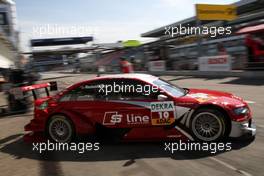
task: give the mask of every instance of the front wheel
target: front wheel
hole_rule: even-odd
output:
[[[66,143],[71,142],[74,136],[74,127],[71,121],[66,117],[62,115],[56,115],[52,117],[51,118],[48,123],[47,130],[49,136],[53,141],[62,143]]]
[[[224,138],[226,134],[226,124],[225,117],[223,113],[215,109],[201,109],[196,112],[193,117],[191,121],[191,130],[196,140],[200,141],[209,142],[218,141]]]

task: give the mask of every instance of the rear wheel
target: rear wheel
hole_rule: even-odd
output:
[[[67,143],[71,141],[74,137],[74,127],[71,121],[66,117],[62,115],[56,115],[50,118],[47,128],[47,130],[48,134],[51,139],[56,142]]]
[[[194,114],[192,119],[191,122],[191,130],[193,134],[193,135],[198,141],[202,141],[209,142],[218,141],[224,138],[226,134],[227,125],[226,122],[225,117],[223,113],[215,109],[200,109]]]

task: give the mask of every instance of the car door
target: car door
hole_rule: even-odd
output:
[[[122,95],[124,103],[128,103],[132,105],[133,105],[133,110],[131,107],[127,113],[132,113],[136,114],[140,116],[147,116],[149,120],[148,126],[163,126],[170,125],[174,122],[175,116],[175,112],[174,103],[173,99],[164,92],[163,92],[157,87],[149,83],[140,80],[130,79],[126,79],[126,83],[129,85],[134,85],[135,89],[133,93],[129,92],[124,92]],[[158,98],[161,97],[163,98]]]
[[[167,137],[169,132],[164,127],[171,125],[174,121],[175,117],[174,103],[171,98],[165,92],[161,92],[159,88],[154,86],[149,83],[140,80],[134,79],[123,79],[122,86],[131,85],[135,88],[133,91],[125,90],[122,91],[121,96],[122,98],[120,102],[129,105],[124,109],[122,111],[128,119],[124,119],[124,122],[131,130],[125,135],[124,140],[146,140],[163,139]],[[161,95],[163,95],[163,99],[157,98]]]
[[[136,127],[149,126],[151,121],[150,118],[150,111],[147,106],[147,102],[136,99],[130,99],[129,97],[135,97],[135,89],[136,83],[131,80],[126,79],[122,78],[115,78],[106,80],[100,85],[104,87],[103,95],[104,93],[104,101],[102,107],[97,117],[100,117],[100,123],[107,127],[112,128],[129,128]],[[131,91],[126,90],[131,87]]]
[[[171,125],[174,121],[175,113],[174,106],[174,102],[169,100],[169,98],[165,99],[157,99],[162,94],[159,89],[148,83],[135,79],[126,79],[118,79],[114,81],[113,85],[121,90],[112,92],[113,96],[110,95],[108,98],[112,103],[119,103],[115,105],[120,107],[118,111],[116,112],[117,116],[115,116],[120,122],[116,125],[120,127],[145,127]]]

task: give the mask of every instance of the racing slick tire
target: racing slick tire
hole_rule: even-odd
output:
[[[228,130],[227,127],[227,123],[225,115],[220,111],[215,108],[205,109],[207,108],[203,108],[196,111],[192,117],[192,118],[190,122],[191,132],[193,136],[196,141],[207,142],[211,142],[220,141],[226,138]]]
[[[75,129],[73,124],[71,120],[66,117],[62,115],[53,115],[48,122],[47,127],[47,132],[50,139],[56,142],[64,143],[68,143],[72,141],[74,139],[75,135]]]

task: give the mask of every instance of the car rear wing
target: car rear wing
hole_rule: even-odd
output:
[[[25,97],[25,93],[31,91],[34,99],[35,101],[38,97],[36,91],[38,89],[43,89],[44,87],[46,94],[46,96],[50,96],[50,91],[54,91],[58,90],[57,83],[58,82],[54,81],[53,82],[37,84],[26,86],[19,87],[13,88],[10,90],[8,91],[15,96],[15,99],[21,99]]]

